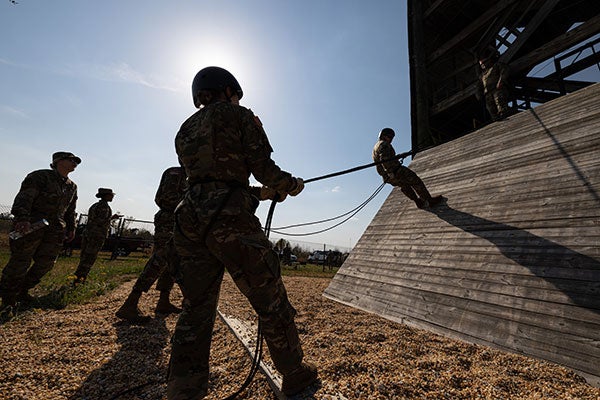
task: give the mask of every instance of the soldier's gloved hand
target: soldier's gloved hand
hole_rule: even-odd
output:
[[[70,242],[74,239],[75,235],[75,231],[74,230],[70,230],[65,233],[65,240],[66,242]]]
[[[295,182],[295,184],[292,188],[292,189],[288,191],[288,194],[291,196],[295,196],[299,194],[304,188],[304,182],[302,178],[293,178]]]
[[[18,232],[23,233],[29,230],[31,226],[31,223],[27,221],[24,221],[20,222],[16,222],[14,225],[14,230]]]
[[[287,196],[287,194],[279,192],[272,188],[266,186],[262,186],[260,189],[260,193],[259,200],[263,201],[264,200],[277,200],[275,201],[280,202],[284,201]]]

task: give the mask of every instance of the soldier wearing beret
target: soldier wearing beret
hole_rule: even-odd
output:
[[[80,257],[80,262],[75,273],[75,277],[74,285],[84,283],[91,269],[97,258],[99,252],[103,246],[109,230],[111,220],[119,218],[118,214],[112,214],[112,211],[108,203],[113,200],[115,193],[109,188],[99,188],[96,197],[100,199],[89,208],[87,223],[83,234]]]
[[[73,239],[75,227],[75,212],[77,196],[77,185],[67,177],[81,162],[80,158],[69,152],[55,152],[52,157],[51,169],[37,170],[26,176],[14,201],[11,212],[14,216],[14,230],[25,235],[17,240],[10,239],[11,257],[2,272],[0,283],[0,291],[3,307],[14,307],[17,302],[30,302],[32,298],[27,291],[39,283],[42,277],[52,269],[65,239],[69,241]],[[31,229],[31,224],[44,220],[49,224],[43,228],[27,234]]]

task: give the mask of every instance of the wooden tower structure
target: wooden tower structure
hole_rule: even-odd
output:
[[[447,196],[445,204],[426,211],[418,209],[395,187],[327,289],[326,297],[394,320],[468,342],[488,345],[561,364],[583,375],[591,384],[600,385],[600,84],[569,78],[584,67],[598,62],[598,54],[593,51],[600,30],[599,1],[518,0],[483,1],[409,0],[409,11],[413,149],[419,152],[409,166],[423,178],[432,193]],[[474,94],[477,47],[494,44],[512,70],[514,116],[489,124]],[[567,65],[556,61],[554,71],[534,77],[529,71],[549,58],[553,61],[574,52],[580,54]]]

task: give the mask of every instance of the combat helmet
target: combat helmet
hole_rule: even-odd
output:
[[[378,137],[380,140],[385,136],[393,138],[395,135],[395,133],[393,129],[391,128],[383,128],[380,132]]]
[[[219,89],[224,90],[228,86],[237,93],[239,99],[242,99],[243,93],[241,87],[235,77],[228,71],[222,68],[214,66],[210,66],[202,69],[195,75],[192,85],[192,92],[194,104],[196,108],[200,108],[201,104],[198,96],[201,90],[210,90]]]

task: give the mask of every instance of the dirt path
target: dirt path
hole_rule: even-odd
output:
[[[309,278],[284,278],[292,302],[299,312],[297,321],[307,359],[319,365],[321,386],[311,398],[331,400],[330,394],[339,393],[349,399],[588,399],[600,399],[600,390],[587,385],[583,379],[566,369],[552,364],[475,345],[470,345],[397,324],[325,299],[321,295],[330,280]],[[163,399],[165,391],[164,379],[170,348],[169,341],[177,317],[155,318],[147,326],[132,326],[121,322],[113,315],[133,286],[132,281],[92,303],[63,310],[39,310],[30,312],[18,319],[0,326],[0,399],[75,399],[108,400],[127,389],[148,384],[122,396],[117,399]],[[221,321],[217,319],[211,356],[211,383],[209,399],[220,399],[237,389],[246,376],[250,364],[241,346]],[[253,311],[227,278],[222,289],[220,310],[242,319],[254,319]],[[265,378],[258,374],[250,388],[240,399],[272,399]],[[141,309],[150,315],[157,299],[156,290],[142,297]],[[176,303],[181,300],[177,290],[172,296]]]

